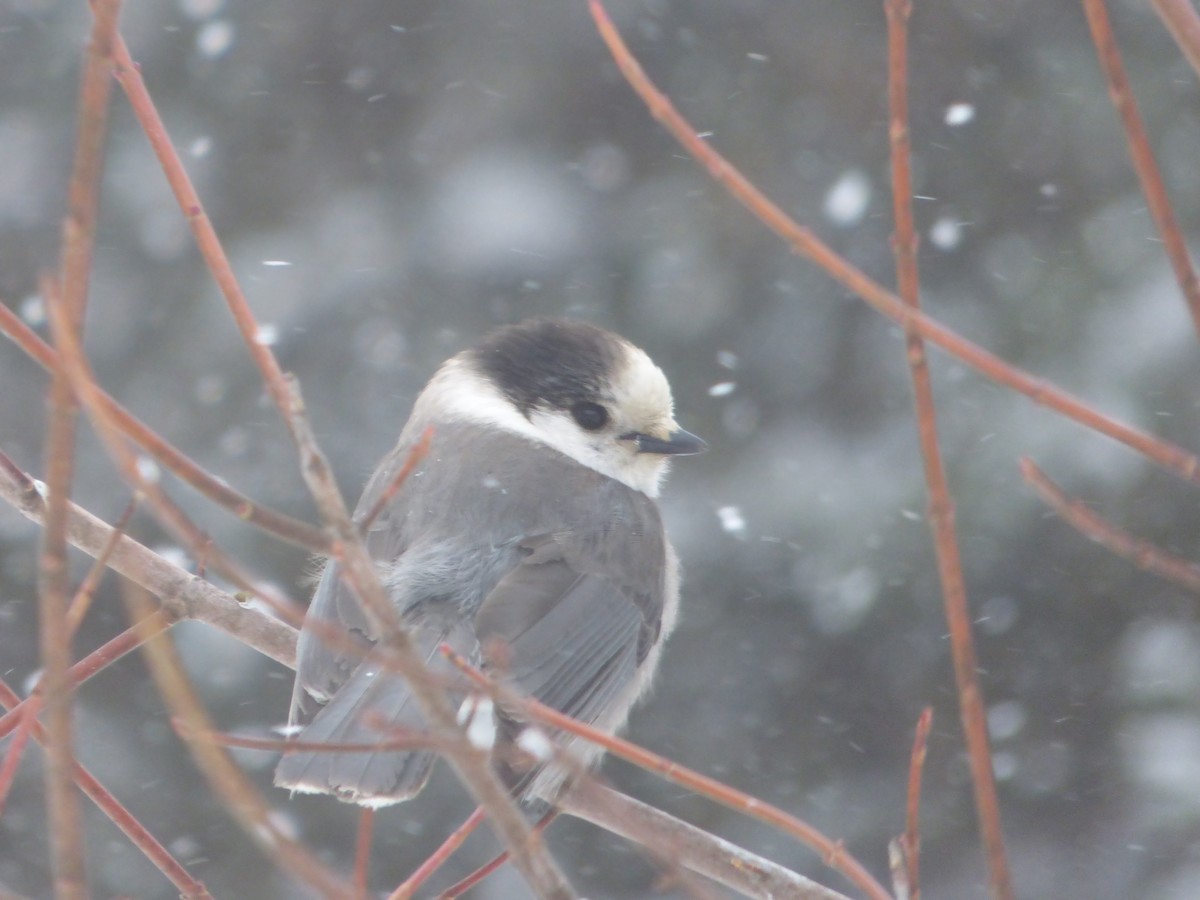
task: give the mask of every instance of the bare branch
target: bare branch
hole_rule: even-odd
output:
[[[200,465],[180,451],[97,386],[94,396],[103,413],[124,436],[142,448],[157,462],[200,493],[241,520],[249,522],[284,541],[317,554],[328,553],[328,538],[320,529],[259,504],[210,474]],[[59,365],[57,352],[43,341],[11,310],[0,303],[0,330],[33,360],[52,374]]]
[[[1114,36],[1104,0],[1083,0],[1084,8],[1102,69],[1108,83],[1110,96],[1119,116],[1127,138],[1129,153],[1149,209],[1197,331],[1200,336],[1200,283],[1152,151]]]
[[[172,619],[195,619],[216,627],[285,666],[294,667],[296,632],[291,626],[245,605],[210,583],[176,566],[128,536],[122,536],[111,556],[110,565],[113,570],[150,591],[161,601],[164,612]],[[0,453],[0,497],[37,524],[45,523],[46,502],[27,477],[4,455]],[[110,526],[74,504],[68,504],[67,539],[74,546],[93,557],[99,556],[112,533]]]
[[[983,697],[955,522],[955,509],[938,438],[933,392],[923,339],[911,322],[904,322],[907,356],[913,388],[918,435],[929,499],[928,512],[950,638],[960,715],[967,746],[978,819],[988,865],[990,893],[995,900],[1011,900],[1013,890],[1001,823]],[[911,0],[885,0],[889,54],[890,155],[892,176],[895,231],[893,239],[900,297],[911,310],[919,309],[919,284],[916,254],[917,240],[913,224],[907,84],[907,26],[912,8]]]
[[[1078,500],[1071,500],[1030,458],[1022,458],[1020,463],[1022,476],[1033,486],[1039,495],[1055,512],[1080,533],[1141,568],[1163,578],[1195,594],[1200,594],[1200,568],[1195,563],[1167,552],[1149,542],[1131,535],[1109,522]]]
[[[926,314],[907,305],[900,298],[845,261],[811,231],[794,221],[703,139],[652,83],[628,50],[598,0],[588,0],[600,33],[622,72],[653,115],[691,153],[726,190],[788,244],[882,314],[904,326],[909,325],[925,339],[998,384],[1024,395],[1029,399],[1133,449],[1176,476],[1200,485],[1200,458],[1178,446],[1112,419],[1065,391],[1010,364],[976,344],[964,338]]]
[[[559,802],[562,811],[650,848],[668,848],[672,859],[691,870],[752,898],[793,898],[797,900],[848,900],[845,896],[641,802],[621,794],[590,778],[575,785]]]

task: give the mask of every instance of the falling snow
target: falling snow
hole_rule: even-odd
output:
[[[716,512],[723,530],[727,533],[740,536],[745,534],[747,524],[739,506],[729,505],[718,508]]]
[[[276,344],[279,338],[279,333],[277,325],[264,323],[259,325],[254,337],[255,342],[263,346],[272,346]]]
[[[222,19],[210,22],[200,29],[196,37],[196,48],[200,55],[209,59],[215,59],[225,54],[231,48],[235,34],[235,28],[230,21]]]
[[[975,116],[975,107],[971,104],[965,102],[952,104],[946,108],[944,120],[946,125],[953,127],[965,125],[972,121]]]
[[[962,239],[962,231],[960,223],[951,217],[941,217],[934,222],[929,231],[929,238],[932,245],[943,251],[951,251],[958,247]]]
[[[831,221],[840,226],[847,227],[857,224],[865,214],[869,206],[872,193],[871,185],[866,175],[861,170],[850,170],[842,175],[827,193],[824,203],[824,212]]]

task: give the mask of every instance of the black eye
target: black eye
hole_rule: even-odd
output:
[[[571,406],[571,414],[580,427],[588,431],[595,431],[604,427],[608,422],[609,418],[607,410],[602,406],[593,402],[581,401]]]

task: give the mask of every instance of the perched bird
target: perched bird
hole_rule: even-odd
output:
[[[475,662],[495,662],[511,687],[573,717],[611,732],[619,728],[653,676],[664,640],[675,623],[679,589],[678,566],[655,501],[672,457],[703,452],[706,443],[677,426],[668,379],[641,349],[603,328],[573,320],[535,319],[500,329],[443,364],[418,397],[397,444],[370,478],[354,516],[360,521],[373,509],[427,428],[433,427],[429,452],[369,527],[365,541],[383,584],[424,659],[437,671],[451,670],[437,649],[444,643]],[[290,723],[298,741],[379,744],[390,728],[421,729],[424,719],[404,679],[342,642],[323,640],[313,622],[334,623],[374,644],[380,638],[332,561],[322,575],[299,640]],[[431,751],[296,751],[285,753],[275,772],[276,785],[374,807],[409,799],[426,783],[436,756]],[[527,771],[511,764],[511,745],[523,727],[507,710],[482,706],[495,729],[494,764],[513,792],[524,799],[551,801],[565,775],[553,766]],[[589,764],[600,754],[582,742],[576,749]],[[504,648],[499,663],[488,655],[496,647]]]

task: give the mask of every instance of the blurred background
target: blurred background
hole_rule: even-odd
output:
[[[710,440],[712,453],[678,463],[663,502],[686,572],[684,611],[652,699],[632,717],[632,739],[807,818],[886,878],[886,840],[900,832],[912,727],[925,704],[936,709],[923,804],[924,885],[928,899],[985,897],[985,877],[962,744],[900,332],[787,249],[714,186],[655,123],[616,72],[582,4],[534,0],[252,0],[135,0],[122,13],[122,29],[281,363],[300,377],[317,430],[352,501],[437,363],[498,324],[545,312],[594,320],[643,345],[673,379],[680,423]],[[1132,453],[990,384],[936,351],[931,354],[941,435],[953,488],[1012,867],[1021,897],[1193,899],[1200,879],[1200,643],[1196,599],[1108,554],[1047,513],[1018,476],[1017,459],[1027,453],[1071,491],[1134,532],[1183,554],[1197,554],[1197,495]],[[919,0],[912,22],[912,128],[924,305],[966,336],[1127,422],[1197,448],[1198,343],[1138,191],[1078,3]],[[646,67],[699,130],[785,208],[876,279],[893,283],[885,92],[885,23],[880,0],[613,0],[610,10]],[[314,520],[290,446],[127,104],[116,91],[88,325],[88,350],[106,388],[195,459],[262,502]],[[84,2],[9,0],[0,5],[0,297],[44,329],[35,277],[54,264],[72,148],[79,59],[89,24]],[[128,659],[83,688],[78,707],[80,758],[221,898],[295,897],[231,823],[178,743],[139,659]],[[1187,235],[1200,225],[1200,89],[1147,2],[1110,3],[1142,112]],[[194,623],[175,629],[180,650],[220,727],[263,736],[286,719],[291,673]],[[0,508],[0,675],[27,690],[35,673],[35,527]],[[376,887],[395,886],[471,809],[465,794],[443,769],[420,799],[381,814],[372,869]],[[622,789],[846,891],[813,854],[776,833],[617,763],[604,770]],[[652,897],[656,873],[634,848],[576,822],[557,823],[549,842],[589,897]],[[38,753],[29,753],[0,826],[0,888],[40,897],[50,892]],[[12,346],[0,343],[0,448],[40,476],[45,377]],[[286,824],[335,866],[350,866],[355,810],[322,797],[293,799],[270,787],[271,754],[238,752]],[[307,598],[306,559],[172,484],[173,493],[228,551],[299,600]],[[172,897],[172,888],[89,807],[91,874],[97,896]],[[77,499],[111,521],[129,497],[92,437],[82,438]],[[122,605],[109,581],[76,645],[84,653],[124,627]],[[441,888],[490,856],[495,844],[480,835],[448,866]],[[520,881],[505,871],[472,896],[524,897]],[[132,532],[165,551],[174,545],[144,516]]]

